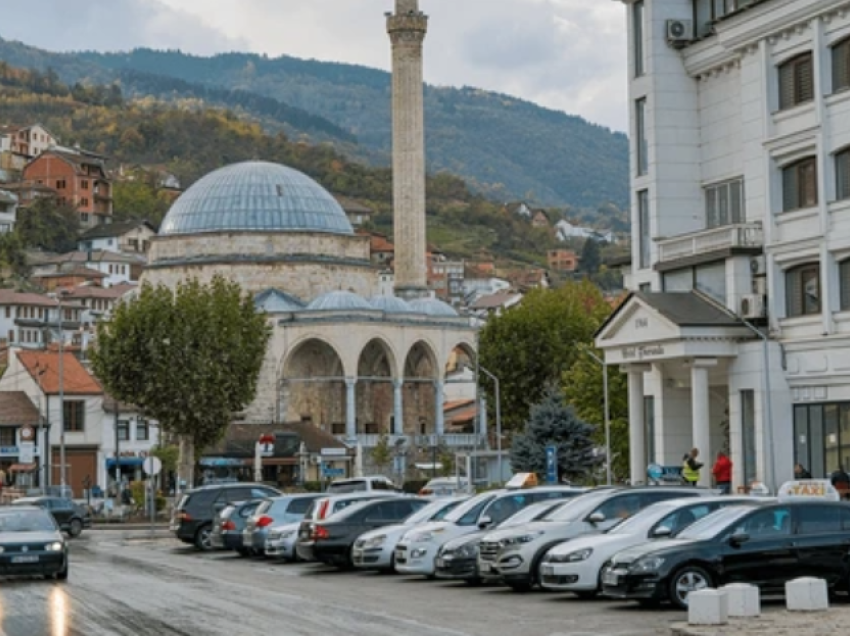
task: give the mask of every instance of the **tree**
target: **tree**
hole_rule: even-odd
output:
[[[48,251],[63,253],[76,249],[77,239],[79,228],[79,214],[75,208],[67,204],[61,204],[52,198],[42,197],[37,199],[26,208],[18,210],[15,231],[24,247],[39,248]]]
[[[546,474],[546,446],[557,446],[558,472],[558,481],[576,481],[585,478],[599,463],[599,458],[594,451],[596,446],[593,439],[594,427],[578,418],[573,407],[565,404],[563,393],[553,385],[549,385],[540,402],[532,406],[524,432],[514,436],[511,452],[511,465],[516,472],[532,472],[542,476]]]
[[[172,290],[164,286],[143,285],[137,299],[118,305],[110,321],[98,324],[96,345],[91,352],[92,365],[96,375],[114,398],[137,405],[145,415],[158,420],[162,431],[180,437],[180,472],[189,485],[192,481],[195,448],[199,451],[217,442],[226,431],[234,414],[244,408],[253,398],[270,331],[264,315],[257,312],[250,294],[243,295],[239,285],[217,275],[208,286],[191,279]]]
[[[158,458],[162,463],[162,471],[167,474],[176,470],[179,459],[179,446],[170,444],[168,445],[158,445],[151,450],[151,455]]]
[[[574,407],[579,418],[595,425],[594,440],[600,448],[605,446],[603,367],[589,355],[585,354],[577,359],[571,367],[564,373],[562,384],[566,402]],[[628,390],[626,376],[615,368],[604,367],[608,375],[609,393],[609,413],[613,476],[627,479],[629,472]],[[589,349],[602,360],[602,352]]]
[[[383,472],[384,468],[391,464],[393,459],[393,452],[387,435],[382,435],[373,449],[370,454],[372,462],[379,472]]]
[[[507,431],[520,429],[531,405],[539,401],[547,384],[560,382],[564,371],[570,368],[580,353],[575,344],[587,342],[611,311],[598,288],[588,281],[567,284],[554,290],[534,290],[526,295],[520,304],[498,316],[490,319],[480,334],[480,363],[500,379],[503,429]],[[482,383],[491,397],[494,393],[488,379],[482,379]]]
[[[580,265],[581,271],[590,274],[596,274],[599,270],[601,263],[601,255],[599,243],[595,238],[590,237],[585,239],[580,257]]]

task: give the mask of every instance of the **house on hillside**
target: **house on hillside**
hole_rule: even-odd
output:
[[[0,289],[0,336],[4,337],[8,344],[24,348],[42,348],[48,343],[55,341],[59,324],[59,303],[56,299],[45,295],[21,292],[9,289]],[[62,326],[65,343],[78,342],[81,323],[82,305],[72,300],[62,301]]]
[[[80,285],[93,285],[102,286],[107,275],[97,270],[73,263],[69,263],[57,271],[30,275],[30,281],[38,285],[47,292],[51,292],[57,289],[66,289],[76,287]]]
[[[505,204],[505,208],[509,213],[514,214],[528,218],[532,218],[532,210],[526,203],[519,201],[521,202],[513,202]]]
[[[357,228],[370,221],[374,212],[372,209],[348,197],[340,195],[335,195],[336,200],[341,206],[353,227]]]
[[[500,316],[506,310],[519,304],[524,296],[521,293],[504,291],[497,293],[479,297],[469,304],[469,309],[471,313],[481,319],[485,320],[493,316]]]
[[[434,293],[436,297],[452,304],[460,303],[464,297],[463,285],[465,270],[464,262],[460,260],[449,260],[441,252],[428,252],[427,257],[427,285]]]
[[[18,198],[14,193],[0,189],[0,234],[8,233],[13,231],[17,218]]]
[[[110,315],[116,304],[130,292],[138,288],[136,284],[119,284],[106,288],[94,285],[82,285],[67,289],[65,297],[78,303],[82,306],[81,321],[84,328],[93,326],[106,317]]]
[[[150,244],[151,238],[157,235],[156,229],[149,221],[129,221],[104,224],[91,228],[82,234],[78,242],[78,250],[83,251],[89,251],[102,250],[138,254],[147,254]]]
[[[395,246],[387,239],[386,235],[380,233],[360,231],[359,233],[370,236],[370,258],[372,263],[383,266],[391,267],[394,259]]]
[[[573,272],[577,270],[579,265],[579,258],[575,251],[568,249],[555,249],[547,251],[547,263],[550,270],[562,272]]]
[[[44,431],[39,425],[41,421],[39,410],[24,391],[0,391],[0,470],[4,470],[9,485],[23,490],[40,484],[38,468],[44,446]],[[25,440],[35,442],[34,462],[21,463],[20,450],[22,440],[21,428],[34,428],[37,436],[32,440]]]
[[[534,268],[529,269],[519,270],[508,274],[508,279],[514,289],[522,293],[538,288],[550,288],[550,283],[549,276],[545,270]]]
[[[532,214],[531,219],[531,223],[533,227],[538,228],[551,228],[552,226],[551,222],[546,212],[542,209],[535,209]]]
[[[611,243],[615,242],[615,234],[610,230],[599,230],[587,227],[580,226],[563,219],[555,225],[556,234],[559,239],[563,241],[570,239],[592,239],[603,242]]]
[[[109,287],[122,283],[137,283],[142,273],[146,260],[144,256],[103,250],[71,252],[59,255],[43,253],[30,254],[28,258],[29,263],[32,268],[32,276],[36,278],[55,273],[78,266],[96,270],[106,275],[102,282],[102,286]]]
[[[22,166],[29,160],[36,157],[58,143],[56,139],[45,127],[37,123],[29,126],[0,126],[0,153],[9,152],[24,159]]]
[[[56,199],[58,195],[57,191],[45,185],[34,182],[18,182],[16,183],[7,183],[3,185],[3,189],[11,193],[17,197],[19,214],[21,213],[38,199],[43,198]]]

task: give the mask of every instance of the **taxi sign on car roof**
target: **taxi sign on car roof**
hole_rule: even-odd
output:
[[[838,492],[829,480],[816,480],[796,480],[787,482],[782,485],[779,490],[778,497],[781,500],[818,498],[833,501],[840,501],[840,496]]]
[[[538,484],[538,480],[536,474],[532,473],[517,473],[506,483],[505,488],[508,489],[518,489],[536,487]]]

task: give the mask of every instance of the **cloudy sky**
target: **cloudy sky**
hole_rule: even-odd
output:
[[[503,92],[584,117],[602,125],[624,131],[627,122],[624,6],[610,0],[420,0],[420,7],[432,17],[426,42],[425,81],[437,85],[474,86]],[[384,31],[383,12],[393,9],[393,0],[91,0],[82,3],[65,0],[2,0],[1,36],[53,50],[124,50],[139,46],[177,49],[203,55],[236,50],[361,64],[384,69],[389,69],[389,43]]]

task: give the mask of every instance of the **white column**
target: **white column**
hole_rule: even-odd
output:
[[[440,436],[444,435],[444,397],[443,392],[444,382],[441,380],[434,380],[435,418],[435,435]]]
[[[404,378],[398,378],[393,380],[394,400],[394,420],[393,435],[404,435],[403,416],[403,394],[402,390],[404,385]]]
[[[354,378],[345,378],[346,392],[346,439],[352,439],[356,438],[356,396],[355,389],[357,380]]]
[[[710,419],[709,368],[718,364],[714,358],[706,360],[694,360],[691,365],[692,432],[693,446],[699,450],[699,459],[704,465],[700,472],[699,486],[711,486],[711,477],[712,455],[710,445]]]
[[[646,483],[646,435],[644,417],[644,381],[642,368],[625,367],[628,374],[629,420],[630,475],[631,484]]]

